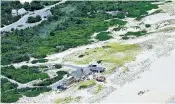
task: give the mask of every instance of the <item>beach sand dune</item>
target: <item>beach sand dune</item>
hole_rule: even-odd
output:
[[[161,103],[165,102],[173,96],[175,95],[175,80],[174,82],[175,77],[174,72],[175,74],[175,50],[173,50],[170,56],[166,57],[159,58],[158,60],[151,64],[150,70],[141,74],[140,76],[141,78],[136,80],[133,82],[125,85],[112,93],[103,101],[101,102],[106,103],[124,103],[122,102],[129,103],[149,103],[147,102],[156,103]],[[139,92],[143,92],[143,94],[139,94]]]

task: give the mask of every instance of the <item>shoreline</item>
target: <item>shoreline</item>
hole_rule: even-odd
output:
[[[173,73],[175,73],[175,70],[172,69],[175,67],[175,65],[172,63],[175,62],[175,48],[171,53],[171,55],[167,57],[162,57],[158,59],[158,60],[151,64],[150,70],[147,71],[141,74],[140,73],[140,78],[130,83],[128,83],[121,87],[116,90],[109,95],[103,100],[102,99],[102,103],[117,103],[126,103],[130,102],[135,103],[154,103],[168,103],[172,101],[169,99],[174,99],[175,91],[173,91],[173,89],[175,85],[175,83],[174,83],[169,80],[174,79],[175,79],[175,76],[173,76]],[[143,91],[144,92],[142,95],[138,95],[139,91]],[[164,77],[162,76],[166,76],[166,78]],[[127,98],[127,102],[126,100]]]

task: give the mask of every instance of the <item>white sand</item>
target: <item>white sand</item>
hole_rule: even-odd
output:
[[[172,79],[175,79],[175,74],[174,76],[175,70],[175,50],[173,50],[170,57],[163,57],[153,63],[152,64],[150,70],[142,74],[141,73],[141,78],[136,80],[132,83],[127,84],[110,94],[103,102],[104,103],[124,103],[122,102],[129,103],[149,103],[147,102],[156,103],[163,103],[167,101],[170,97],[175,95],[175,81]],[[142,95],[138,96],[139,91],[143,91],[145,90],[149,90],[149,91]]]
[[[143,22],[146,24],[153,24],[166,20],[174,19],[175,17],[175,16],[171,16],[171,14],[167,13],[159,13],[157,14],[148,16],[143,19]]]

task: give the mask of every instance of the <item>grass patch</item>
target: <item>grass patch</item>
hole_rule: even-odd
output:
[[[102,74],[111,74],[119,67],[117,66],[112,66],[114,67],[109,67],[108,70],[107,70]]]
[[[68,96],[70,97],[60,98],[55,101],[56,104],[67,104],[72,102],[76,102],[76,103],[80,101],[81,97],[80,96],[76,97],[72,97]]]
[[[137,37],[142,36],[146,34],[146,31],[139,31],[137,32],[128,32],[124,35],[127,36],[136,36]]]
[[[135,60],[135,56],[138,52],[140,48],[139,47],[138,45],[134,44],[122,44],[114,42],[110,43],[108,43],[101,47],[94,48],[90,49],[87,49],[83,51],[76,52],[64,58],[66,59],[62,60],[65,62],[72,62],[78,64],[88,64],[92,62],[97,62],[99,60],[103,61],[101,62],[102,66],[104,63],[106,67],[106,71],[103,73],[108,74],[113,73],[116,69],[117,68],[122,66],[127,62],[129,62]],[[80,55],[82,54],[85,56],[80,58],[78,56]],[[108,65],[109,63],[109,67]]]
[[[109,36],[109,32],[99,32],[101,33],[97,34],[96,39],[99,39],[97,40],[102,41],[107,40],[112,38],[112,36]]]
[[[37,67],[22,67],[17,69],[13,66],[9,66],[5,67],[2,67],[1,70],[2,75],[3,75],[9,78],[17,81],[18,82],[23,83],[27,83],[27,82],[39,79],[44,79],[49,77],[46,73],[42,73]]]
[[[133,55],[131,54],[135,52],[140,48],[136,45],[128,45],[130,44],[123,45],[113,42],[115,43],[109,43],[101,47],[90,49],[88,49],[82,52],[77,52],[73,54],[66,57],[64,61],[71,61],[77,64],[88,64],[93,61],[103,60],[102,61],[102,62],[106,62],[113,63],[120,65],[122,65],[124,63],[134,59]],[[76,54],[77,55],[82,54],[85,56],[81,58],[78,58],[78,57],[74,55]],[[117,53],[121,53],[121,55],[117,55]]]
[[[99,84],[97,86],[97,91],[96,89],[95,94],[97,94],[101,91],[103,90],[103,85]]]
[[[44,63],[48,61],[47,59],[42,59],[44,58],[36,60],[31,61],[32,64],[40,63]]]
[[[96,83],[96,81],[94,80],[88,80],[81,82],[79,85],[79,89],[87,88],[95,85]]]

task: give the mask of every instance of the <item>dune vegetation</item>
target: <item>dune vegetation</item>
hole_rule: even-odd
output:
[[[16,68],[13,66],[8,66],[6,67],[2,67],[1,70],[1,74],[9,78],[21,83],[27,83],[27,82],[39,79],[42,79],[49,78],[48,74],[44,73],[39,70],[39,68],[35,67],[26,67]]]
[[[77,88],[81,89],[91,87],[95,85],[96,85],[96,81],[94,80],[85,80],[87,81],[80,82],[79,87]]]
[[[117,25],[121,26],[127,23],[124,21],[120,20],[120,13],[126,17],[133,17],[135,18],[144,16],[148,14],[147,11],[158,7],[156,4],[153,4],[149,1],[141,1],[136,3],[132,1],[131,2],[109,1],[66,1],[68,2],[58,5],[51,9],[53,16],[49,17],[48,20],[44,21],[39,25],[21,30],[14,30],[11,32],[4,33],[2,37],[1,43],[2,47],[1,49],[2,55],[2,60],[1,64],[6,65],[12,63],[16,63],[24,61],[29,61],[30,57],[39,58],[43,58],[47,55],[66,50],[70,48],[91,43],[91,37],[93,33],[107,30],[111,26]],[[109,11],[119,11],[119,15],[113,15],[106,13]],[[29,5],[29,9],[31,8]]]
[[[98,62],[100,59],[101,63],[99,64],[103,64],[107,63],[111,65],[107,68],[108,70],[108,71],[104,73],[111,73],[118,67],[125,65],[123,64],[130,61],[135,60],[135,56],[139,51],[140,47],[135,44],[122,44],[114,42],[112,43],[108,43],[101,47],[94,48],[90,49],[86,49],[85,51],[77,52],[74,53],[65,57],[63,61],[66,62],[72,62],[76,64],[88,64],[92,62]],[[82,54],[82,57],[78,57],[81,56]]]
[[[135,45],[130,45],[128,44],[124,45],[117,43],[113,42],[115,43],[109,43],[101,47],[94,48],[90,49],[86,49],[86,50],[81,52],[77,52],[71,55],[66,57],[65,59],[64,57],[64,61],[69,61],[73,62],[77,64],[88,64],[93,61],[103,60],[101,61],[103,62],[115,63],[121,65],[123,64],[123,63],[134,59],[133,55],[134,55],[133,53],[137,51],[138,49],[139,51],[139,47],[138,46],[134,44]],[[79,55],[83,55],[83,57],[78,57]]]
[[[19,98],[23,97],[21,96],[33,97],[37,96],[41,93],[50,91],[51,89],[46,87],[30,88],[25,88],[17,89],[18,85],[10,82],[10,81],[7,80],[9,79],[3,78],[1,80],[1,102],[4,103],[13,103],[19,100]]]

